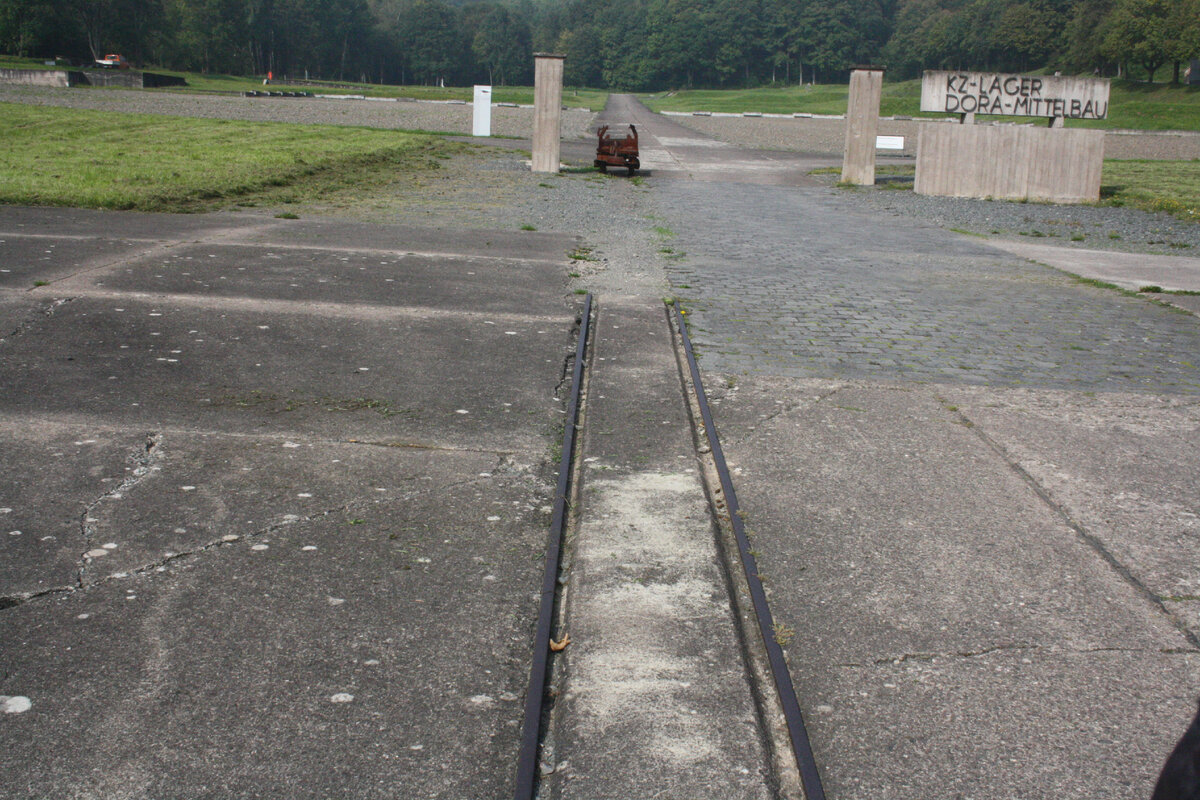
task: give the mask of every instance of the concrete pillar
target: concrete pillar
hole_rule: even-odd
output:
[[[875,185],[875,156],[879,111],[882,89],[883,68],[875,67],[859,67],[851,72],[848,107],[846,117],[846,133],[844,159],[841,177],[842,182],[857,185]]]
[[[473,135],[477,137],[491,137],[491,115],[492,87],[476,85],[474,89],[473,114]]]
[[[560,132],[564,55],[535,53],[535,111],[532,150],[532,172],[558,172],[560,163]]]

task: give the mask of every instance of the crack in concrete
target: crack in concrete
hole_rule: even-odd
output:
[[[45,318],[52,317],[59,307],[73,300],[75,298],[59,298],[43,303],[39,309],[41,317]],[[24,334],[28,329],[32,327],[37,317],[17,323],[17,327],[6,335],[0,338],[0,344],[2,344],[11,338]]]
[[[835,664],[835,668],[864,669],[883,666],[898,666],[911,662],[927,663],[939,660],[969,660],[997,653],[1024,652],[1043,654],[1065,653],[1079,655],[1102,653],[1158,654],[1171,655],[1196,655],[1200,650],[1189,648],[1166,648],[1120,647],[1113,646],[1076,648],[1057,645],[1010,644],[993,646],[982,649],[946,652],[914,652],[874,659],[868,663],[846,662]]]
[[[84,580],[82,565],[75,585],[61,586],[25,594],[11,595],[0,595],[0,612],[50,597],[67,596],[101,587],[117,580],[163,571],[170,563],[241,543],[250,542],[293,525],[312,522],[338,513],[347,514],[360,505],[370,505],[372,501],[363,496],[336,507],[293,518],[286,518],[246,534],[228,534],[189,550],[166,554],[160,559],[108,575],[89,582]],[[411,501],[430,494],[443,492],[491,479],[480,476],[407,492],[395,499],[401,502]],[[528,471],[515,463],[508,454],[499,454],[497,464],[490,476],[519,475]],[[104,500],[120,492],[119,488],[107,493],[88,506],[89,511]],[[123,486],[127,490],[144,478],[148,472],[131,482],[129,478]]]
[[[1001,444],[986,433],[958,407],[951,405],[944,397],[934,398],[940,403],[982,442],[1002,459],[1008,468],[1024,481],[1031,489],[1055,514],[1123,580],[1137,593],[1159,610],[1186,640],[1192,648],[1200,650],[1200,637],[1188,627],[1187,622],[1168,608],[1163,597],[1154,592],[1134,574],[1132,569],[1113,554],[1099,537],[1074,519],[1066,508],[1053,499],[1049,491],[1010,454]]]
[[[837,394],[849,388],[849,384],[842,384],[830,390],[818,393],[815,397],[809,398],[791,403],[783,403],[772,413],[758,419],[754,421],[753,429],[737,436],[722,435],[722,439],[731,444],[741,444],[747,442],[759,433],[758,429],[784,415],[803,408],[816,406],[828,400]],[[730,398],[732,394],[724,394],[721,399]]]
[[[415,450],[439,453],[459,453],[490,454],[509,459],[513,459],[514,451],[485,448],[460,447],[414,442],[392,441],[385,440],[379,441],[368,441],[356,439],[344,439],[342,440],[331,440],[309,441],[308,444],[344,444],[383,448]],[[304,441],[292,438],[291,441]]]
[[[458,320],[505,323],[517,325],[558,325],[568,320],[568,314],[532,314],[513,312],[447,308],[431,306],[377,304],[370,302],[295,300],[279,298],[242,296],[233,294],[193,294],[174,292],[99,289],[92,286],[77,285],[69,287],[76,299],[108,300],[123,299],[140,302],[152,301],[156,304],[211,311],[215,303],[232,312],[273,313],[331,319],[350,319],[375,322],[382,321],[415,320],[419,321]]]
[[[166,252],[175,247],[186,242],[178,241],[173,241],[148,247],[131,254],[123,254],[107,259],[95,259],[84,264],[74,271],[48,280],[40,286],[34,286],[26,291],[36,292],[58,284],[66,283],[92,273],[105,271],[118,266],[131,263]]]
[[[168,252],[176,247],[197,244],[219,244],[225,241],[235,240],[247,230],[240,227],[221,227],[205,232],[201,239],[146,239],[134,237],[113,239],[103,236],[43,234],[25,234],[26,238],[64,239],[78,241],[97,241],[145,242],[151,245],[131,253],[123,253],[109,257],[100,257],[87,261],[74,271],[48,281],[42,286],[34,287],[27,291],[36,291],[47,286],[68,282],[86,275],[143,260]],[[250,228],[250,232],[267,232],[275,226],[261,224]],[[8,234],[12,237],[24,235],[22,234]]]
[[[563,358],[559,380],[555,386],[554,395],[563,407],[560,409],[560,413],[566,414],[566,398],[570,390],[572,381],[579,334],[582,327],[582,311],[577,309],[568,335],[570,343]],[[594,303],[595,314],[599,313],[598,304]]]
[[[132,465],[130,472],[118,486],[102,494],[86,506],[80,520],[80,530],[86,551],[81,555],[76,580],[77,588],[83,588],[87,585],[86,578],[87,567],[93,559],[87,554],[93,551],[92,545],[97,533],[95,525],[97,521],[92,515],[93,511],[107,500],[118,499],[141,483],[149,475],[157,469],[157,465],[162,457],[162,433],[152,432],[147,434],[143,445],[132,453],[127,459]]]
[[[1041,646],[1031,645],[998,645],[974,651],[961,651],[950,653],[908,653],[896,656],[873,660],[872,665],[877,666],[890,665],[899,665],[910,661],[929,662],[939,658],[955,658],[964,659],[977,658],[991,653],[1033,650],[1042,650]]]
[[[82,567],[77,585],[58,587],[28,594],[0,597],[0,610],[22,605],[51,596],[67,596],[82,591],[87,591],[127,577],[144,575],[156,571],[175,561],[194,556],[219,548],[236,544],[243,541],[250,541],[272,533],[291,525],[323,518],[332,514],[350,511],[351,503],[337,508],[329,509],[293,519],[285,519],[250,533],[241,535],[226,535],[219,539],[208,542],[190,550],[166,554],[160,559],[88,582],[83,581]],[[116,490],[105,495],[110,498]]]

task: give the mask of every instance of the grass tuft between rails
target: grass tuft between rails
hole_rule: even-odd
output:
[[[457,146],[434,137],[415,133],[345,127],[228,121],[62,109],[0,103],[0,195],[0,203],[150,211],[193,212],[268,202],[300,202],[365,184],[381,186],[406,171],[437,169],[437,156]]]

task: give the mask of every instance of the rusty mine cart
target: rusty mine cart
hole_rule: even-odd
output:
[[[634,175],[640,167],[637,130],[634,125],[630,123],[628,133],[624,135],[609,135],[610,126],[606,125],[600,128],[597,133],[598,139],[597,151],[594,166],[605,172],[609,166],[623,166],[627,168],[630,176]]]

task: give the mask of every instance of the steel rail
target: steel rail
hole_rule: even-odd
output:
[[[565,419],[558,479],[546,555],[538,620],[534,641],[533,660],[526,697],[522,741],[518,761],[515,800],[532,800],[536,787],[538,755],[554,608],[560,564],[561,546],[566,523],[568,497],[574,452],[584,365],[590,326],[592,298],[590,292],[586,297],[582,314],[574,363],[572,383]]]
[[[737,543],[757,622],[789,733],[792,750],[795,756],[806,800],[824,800],[825,795],[802,714],[783,652],[775,637],[774,622],[739,511],[739,505],[703,386],[698,365],[680,306],[676,301],[674,305],[677,324],[679,329],[707,439],[720,481],[728,514]]]

